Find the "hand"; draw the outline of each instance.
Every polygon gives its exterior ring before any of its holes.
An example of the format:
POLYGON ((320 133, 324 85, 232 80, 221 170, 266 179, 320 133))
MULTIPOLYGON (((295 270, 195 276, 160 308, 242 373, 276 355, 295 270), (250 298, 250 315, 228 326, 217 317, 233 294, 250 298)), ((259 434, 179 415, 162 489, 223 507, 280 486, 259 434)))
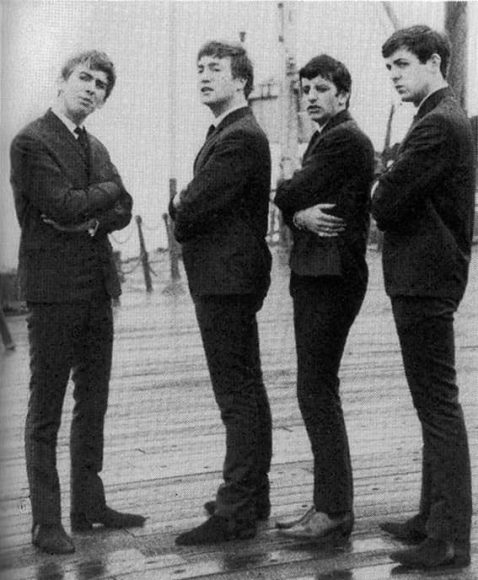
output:
POLYGON ((64 232, 75 233, 87 231, 93 236, 96 232, 98 225, 98 221, 93 218, 79 224, 71 225, 62 225, 55 221, 49 218, 45 215, 41 215, 43 222, 51 226, 58 231, 64 232))
POLYGON ((181 202, 181 196, 182 190, 181 192, 177 192, 173 199, 173 204, 174 208, 178 208, 181 202))
POLYGON ((321 203, 301 211, 295 212, 293 220, 295 225, 300 229, 306 229, 314 233, 320 237, 330 238, 331 237, 336 237, 345 230, 346 224, 344 220, 338 217, 329 214, 324 210, 329 210, 335 207, 335 204, 321 203))

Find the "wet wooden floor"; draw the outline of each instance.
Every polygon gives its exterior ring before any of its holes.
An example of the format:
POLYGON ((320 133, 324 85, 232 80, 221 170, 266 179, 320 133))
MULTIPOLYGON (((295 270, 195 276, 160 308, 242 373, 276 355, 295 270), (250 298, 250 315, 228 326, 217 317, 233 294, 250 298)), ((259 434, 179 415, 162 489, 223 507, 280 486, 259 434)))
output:
MULTIPOLYGON (((478 580, 478 534, 475 504, 471 567, 461 571, 407 572, 394 565, 387 556, 398 544, 381 534, 377 523, 385 517, 400 518, 412 514, 417 506, 420 478, 420 449, 419 428, 405 384, 390 308, 383 291, 379 257, 373 250, 369 252, 371 279, 368 295, 348 341, 341 371, 343 401, 351 446, 355 478, 355 505, 356 525, 350 541, 338 546, 301 543, 280 537, 274 528, 276 518, 298 514, 311 503, 312 478, 310 449, 295 398, 295 359, 287 266, 283 257, 276 255, 272 287, 260 316, 261 345, 265 380, 270 396, 274 422, 274 455, 271 475, 273 512, 270 520, 262 524, 256 539, 207 547, 177 548, 173 542, 176 535, 204 520, 203 502, 213 497, 220 478, 224 446, 224 433, 212 395, 190 298, 186 292, 177 297, 163 292, 168 278, 164 259, 155 263, 154 293, 146 295, 138 268, 127 276, 121 305, 116 311, 116 339, 110 401, 106 430, 104 480, 109 504, 116 508, 143 513, 149 517, 143 529, 112 532, 96 531, 74 536, 76 553, 69 556, 48 556, 37 552, 30 544, 30 510, 23 454, 23 425, 28 393, 28 349, 24 316, 9 317, 9 325, 17 345, 16 351, 0 354, 1 518, 1 580, 81 580, 94 579, 125 580, 212 579, 382 580, 399 574, 405 580, 420 578, 478 580)), ((471 445, 475 498, 478 482, 478 297, 478 258, 474 258, 469 289, 456 320, 457 368, 471 445)), ((72 402, 70 386, 58 443, 58 463, 61 480, 64 524, 69 531, 68 436, 72 402)))

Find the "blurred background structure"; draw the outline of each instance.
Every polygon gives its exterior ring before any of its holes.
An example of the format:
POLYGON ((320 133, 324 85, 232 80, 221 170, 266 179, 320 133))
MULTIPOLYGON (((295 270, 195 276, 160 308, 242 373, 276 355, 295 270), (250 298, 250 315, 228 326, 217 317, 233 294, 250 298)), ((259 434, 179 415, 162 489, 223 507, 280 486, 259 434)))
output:
MULTIPOLYGON (((199 103, 196 88, 196 53, 202 43, 213 38, 244 41, 255 65, 255 88, 252 104, 271 139, 274 162, 272 189, 281 171, 287 174, 295 167, 309 130, 307 116, 298 112, 297 70, 311 57, 323 51, 345 62, 353 77, 351 112, 372 140, 378 154, 390 155, 409 125, 414 107, 401 104, 393 91, 381 58, 381 45, 395 28, 420 23, 450 32, 457 52, 451 79, 461 94, 470 116, 478 115, 478 2, 425 2, 317 1, 311 2, 235 1, 73 0, 1 0, 0 197, 0 273, 11 272, 16 266, 19 236, 10 188, 8 151, 11 139, 22 126, 45 111, 55 96, 55 81, 63 60, 74 51, 91 47, 106 50, 118 68, 118 83, 106 107, 88 119, 87 127, 106 144, 135 201, 134 213, 141 216, 145 242, 149 250, 169 246, 163 215, 166 210, 171 188, 182 188, 191 177, 192 163, 209 122, 209 111, 199 103)), ((134 220, 127 229, 112 235, 112 243, 123 259, 139 256, 141 250, 134 220)))

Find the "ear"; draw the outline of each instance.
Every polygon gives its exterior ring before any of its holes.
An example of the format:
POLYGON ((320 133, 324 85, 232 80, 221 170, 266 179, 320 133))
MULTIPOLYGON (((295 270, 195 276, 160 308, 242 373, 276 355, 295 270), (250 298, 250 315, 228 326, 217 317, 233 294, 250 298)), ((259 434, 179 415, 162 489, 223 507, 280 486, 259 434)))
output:
POLYGON ((348 100, 350 96, 350 93, 345 91, 340 91, 342 92, 338 93, 338 101, 341 106, 344 105, 346 105, 348 100))
POLYGON ((57 78, 56 84, 57 92, 57 96, 61 95, 63 91, 63 88, 65 83, 65 79, 61 76, 57 78))
POLYGON ((238 89, 238 91, 244 91, 246 84, 247 80, 239 77, 236 77, 235 81, 238 89))
POLYGON ((440 72, 441 61, 441 57, 436 53, 433 53, 429 59, 428 62, 433 72, 440 72))

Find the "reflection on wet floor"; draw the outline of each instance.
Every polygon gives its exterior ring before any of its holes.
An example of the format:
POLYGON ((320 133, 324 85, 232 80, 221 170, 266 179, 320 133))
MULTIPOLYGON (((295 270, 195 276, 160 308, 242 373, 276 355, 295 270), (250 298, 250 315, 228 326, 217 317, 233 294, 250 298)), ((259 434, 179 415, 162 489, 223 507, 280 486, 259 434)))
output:
MULTIPOLYGON (((31 516, 24 460, 23 429, 28 400, 28 341, 24 317, 14 317, 9 326, 18 348, 0 360, 4 372, 0 393, 0 439, 7 457, 0 471, 0 561, 0 580, 302 580, 388 580, 396 576, 403 580, 478 580, 478 522, 475 513, 472 531, 472 566, 458 571, 412 572, 392 563, 387 555, 399 545, 381 532, 378 523, 385 518, 398 519, 411 516, 419 498, 421 459, 419 424, 405 385, 401 357, 387 297, 382 290, 380 255, 370 253, 370 289, 348 343, 342 367, 341 387, 354 467, 355 493, 355 527, 350 541, 335 543, 298 541, 278 535, 274 522, 301 514, 310 499, 313 480, 310 447, 297 403, 295 384, 295 357, 291 303, 288 288, 288 267, 275 260, 272 289, 260 314, 261 347, 265 381, 270 394, 274 425, 274 454, 271 475, 272 518, 261 524, 255 539, 219 545, 177 548, 173 538, 204 520, 203 503, 214 495, 221 478, 224 436, 211 390, 192 302, 187 294, 174 298, 158 291, 149 296, 126 289, 116 315, 115 361, 106 430, 104 476, 108 499, 115 508, 149 515, 145 528, 126 531, 96 531, 74 536, 75 554, 58 557, 41 554, 31 546, 31 516)), ((457 320, 457 353, 462 401, 469 428, 470 448, 478 449, 478 400, 476 396, 478 307, 478 252, 474 255, 470 287, 457 320)), ((62 508, 67 531, 69 507, 69 431, 73 402, 68 395, 59 439, 58 464, 62 487, 62 508)), ((473 474, 478 482, 478 454, 472 453, 473 474)), ((167 280, 167 269, 161 270, 162 280, 167 280)))

